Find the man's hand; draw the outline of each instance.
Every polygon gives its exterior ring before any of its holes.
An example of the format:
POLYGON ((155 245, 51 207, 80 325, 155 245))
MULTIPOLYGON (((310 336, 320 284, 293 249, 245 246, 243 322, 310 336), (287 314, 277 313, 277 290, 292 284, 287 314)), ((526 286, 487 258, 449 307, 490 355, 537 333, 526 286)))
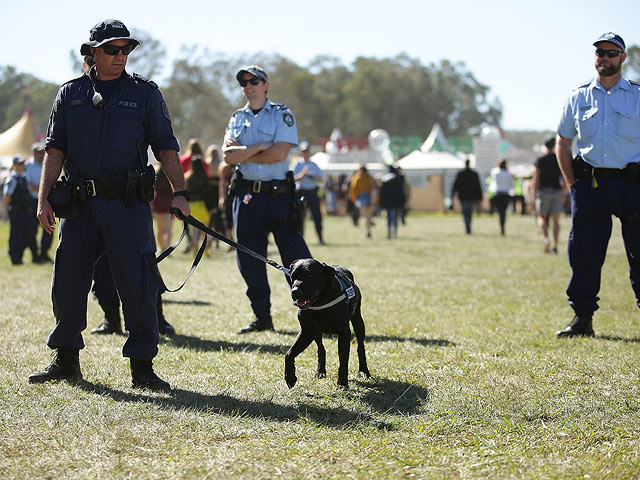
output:
POLYGON ((37 217, 44 230, 50 234, 54 231, 56 224, 55 216, 52 208, 48 200, 41 198, 38 204, 37 213, 37 217))
MULTIPOLYGON (((191 211, 189 203, 185 198, 181 196, 177 196, 172 200, 171 208, 176 208, 180 210, 182 214, 186 217, 190 215, 191 211)), ((172 219, 176 217, 176 215, 172 213, 171 217, 172 219)))

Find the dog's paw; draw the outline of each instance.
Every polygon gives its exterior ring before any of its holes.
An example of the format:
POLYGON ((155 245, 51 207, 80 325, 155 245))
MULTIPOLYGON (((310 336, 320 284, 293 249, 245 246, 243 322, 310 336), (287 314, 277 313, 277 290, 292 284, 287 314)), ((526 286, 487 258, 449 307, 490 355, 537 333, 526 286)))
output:
POLYGON ((337 385, 337 389, 340 391, 345 391, 349 389, 348 383, 343 384, 339 383, 337 385))
POLYGON ((325 378, 326 376, 326 371, 322 370, 317 370, 316 374, 316 378, 325 378))
POLYGON ((290 389, 294 387, 297 382, 297 377, 294 375, 285 375, 285 380, 287 384, 287 385, 290 389))
POLYGON ((363 369, 359 371, 360 375, 365 378, 370 378, 371 376, 369 371, 367 370, 369 369, 363 369))

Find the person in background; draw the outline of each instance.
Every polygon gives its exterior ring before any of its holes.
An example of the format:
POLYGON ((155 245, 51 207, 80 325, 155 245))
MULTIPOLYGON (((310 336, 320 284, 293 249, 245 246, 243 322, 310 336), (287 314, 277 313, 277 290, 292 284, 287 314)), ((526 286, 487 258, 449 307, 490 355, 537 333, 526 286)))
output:
POLYGON ((170 210, 171 204, 173 200, 173 191, 169 180, 160 163, 156 163, 155 169, 156 171, 156 180, 154 188, 154 197, 151 203, 151 209, 156 225, 156 232, 157 246, 160 251, 164 251, 171 245, 172 237, 172 226, 170 210))
MULTIPOLYGON (((325 245, 322 233, 322 215, 320 205, 320 200, 318 194, 318 185, 322 181, 323 175, 322 171, 315 162, 310 159, 310 146, 308 142, 302 141, 299 146, 303 158, 297 162, 293 170, 296 183, 296 192, 299 199, 303 199, 311 213, 319 243, 325 245)), ((300 220, 302 233, 304 234, 304 216, 305 208, 300 220)))
POLYGON ((601 274, 612 229, 612 215, 619 219, 629 267, 631 285, 636 298, 636 305, 640 306, 640 84, 622 77, 621 68, 627 57, 625 42, 619 35, 608 31, 594 42, 595 50, 594 61, 597 77, 589 83, 574 90, 566 101, 556 132, 556 153, 566 186, 570 189, 572 204, 572 223, 568 247, 568 258, 572 274, 566 293, 575 316, 564 329, 556 332, 556 337, 594 336, 592 317, 598 306, 601 274), (577 157, 572 159, 572 144, 576 135, 577 157))
MULTIPOLYGON (((208 226, 210 219, 210 215, 205 200, 208 194, 210 188, 209 183, 209 178, 206 172, 203 160, 200 155, 194 155, 191 159, 188 170, 185 174, 185 185, 191 196, 190 205, 192 212, 192 216, 208 226)), ((197 230, 190 238, 191 248, 196 248, 205 234, 197 230)))
POLYGON ((545 141, 546 154, 535 161, 535 170, 532 182, 532 196, 535 201, 535 208, 538 227, 544 241, 544 253, 551 251, 557 254, 558 241, 560 228, 559 214, 563 211, 563 192, 564 184, 561 171, 554 151, 557 140, 553 137, 545 141), (553 224, 552 240, 549 237, 549 222, 550 218, 553 224))
POLYGON ((36 213, 25 175, 25 161, 23 157, 17 156, 12 159, 12 171, 4 186, 4 205, 10 219, 9 242, 9 254, 12 265, 23 265, 23 254, 26 247, 32 251, 32 261, 37 264, 42 262, 36 247, 36 237, 37 225, 32 221, 36 213))
POLYGON ((398 218, 401 214, 403 206, 405 202, 404 185, 404 178, 397 174, 397 169, 392 165, 388 165, 388 172, 381 178, 380 195, 380 207, 386 210, 387 222, 387 239, 397 238, 398 218))
POLYGON ((373 212, 372 198, 373 190, 376 188, 375 181, 368 171, 365 164, 362 164, 357 172, 355 172, 351 180, 350 189, 350 197, 355 206, 358 210, 361 216, 364 216, 366 222, 365 226, 366 230, 366 235, 369 239, 371 236, 372 216, 373 212))
POLYGON ((482 189, 478 173, 470 167, 470 159, 465 159, 465 168, 457 173, 451 192, 451 199, 457 195, 460 201, 466 234, 471 234, 471 226, 473 210, 476 204, 482 200, 482 189))
POLYGON ((490 191, 494 193, 494 203, 499 215, 499 220, 501 232, 501 235, 505 235, 506 212, 509 204, 511 201, 511 193, 514 188, 514 179, 507 169, 507 163, 506 159, 500 159, 496 168, 492 169, 491 174, 490 191))
MULTIPOLYGON (((32 200, 34 213, 37 209, 37 200, 38 192, 42 171, 42 167, 44 156, 44 144, 41 142, 37 142, 32 145, 32 157, 30 161, 26 163, 25 170, 25 175, 32 200)), ((53 235, 42 228, 40 242, 37 241, 37 232, 40 226, 37 217, 34 215, 32 219, 35 225, 36 235, 36 246, 39 242, 38 254, 39 258, 42 262, 54 263, 50 257, 48 252, 52 243, 53 235)))

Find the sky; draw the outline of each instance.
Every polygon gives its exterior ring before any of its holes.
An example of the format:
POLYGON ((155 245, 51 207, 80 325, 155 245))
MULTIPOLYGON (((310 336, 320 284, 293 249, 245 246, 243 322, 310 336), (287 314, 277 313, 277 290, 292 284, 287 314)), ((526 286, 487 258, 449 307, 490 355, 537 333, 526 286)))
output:
MULTIPOLYGON (((2 17, 0 65, 9 65, 44 80, 61 83, 77 76, 70 66, 69 50, 78 51, 82 43, 88 40, 91 27, 105 18, 118 18, 129 27, 145 30, 166 47, 168 55, 166 72, 155 79, 161 86, 173 60, 180 58, 183 46, 196 46, 233 56, 260 52, 280 54, 305 67, 317 55, 337 56, 347 67, 358 56, 388 58, 404 52, 426 64, 444 59, 465 64, 479 82, 488 86, 504 107, 501 128, 509 130, 555 130, 563 104, 571 91, 595 77, 593 43, 602 33, 613 31, 622 36, 628 46, 640 43, 637 2, 626 0, 611 2, 550 0, 526 1, 414 0, 370 1, 328 0, 320 2, 273 0, 228 2, 187 0, 167 0, 94 3, 65 0, 0 0, 2 17)), ((131 55, 144 54, 143 46, 131 55)), ((432 127, 425 124, 425 138, 432 127)))

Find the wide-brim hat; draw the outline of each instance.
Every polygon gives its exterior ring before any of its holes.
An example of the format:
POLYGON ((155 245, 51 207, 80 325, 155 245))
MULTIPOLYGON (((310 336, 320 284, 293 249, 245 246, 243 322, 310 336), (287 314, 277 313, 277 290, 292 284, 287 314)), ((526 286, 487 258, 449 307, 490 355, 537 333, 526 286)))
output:
POLYGON ((83 57, 87 55, 92 56, 91 47, 95 48, 114 40, 123 39, 128 40, 130 44, 137 46, 142 44, 142 41, 132 37, 128 29, 121 21, 112 19, 107 19, 95 25, 90 31, 90 37, 89 41, 82 44, 80 52, 83 57))

